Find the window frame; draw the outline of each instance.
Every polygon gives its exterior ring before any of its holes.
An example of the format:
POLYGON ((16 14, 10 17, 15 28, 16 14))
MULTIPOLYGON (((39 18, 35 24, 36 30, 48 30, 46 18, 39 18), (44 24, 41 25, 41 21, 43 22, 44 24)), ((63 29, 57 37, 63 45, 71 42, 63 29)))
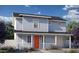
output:
POLYGON ((27 35, 27 42, 30 43, 31 43, 31 35, 27 35))
POLYGON ((39 27, 39 20, 38 19, 34 19, 33 22, 33 27, 34 29, 38 29, 39 27), (37 26, 36 28, 34 25, 35 23, 37 26))
POLYGON ((54 38, 52 39, 52 35, 47 35, 45 36, 45 44, 55 44, 55 36, 53 36, 54 38), (52 42, 51 43, 47 42, 48 39, 47 38, 51 38, 52 42), (48 37, 47 36, 48 36, 48 37), (46 39, 47 39, 47 40, 46 39), (54 39, 54 40, 53 39, 54 39), (54 41, 54 42, 53 41, 54 41))

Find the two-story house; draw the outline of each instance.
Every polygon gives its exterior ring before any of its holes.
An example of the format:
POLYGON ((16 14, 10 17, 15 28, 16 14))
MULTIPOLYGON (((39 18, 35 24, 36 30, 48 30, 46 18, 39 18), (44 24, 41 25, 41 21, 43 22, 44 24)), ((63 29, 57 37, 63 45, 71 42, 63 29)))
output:
POLYGON ((54 45, 55 46, 60 47, 58 48, 63 48, 67 47, 71 48, 71 36, 73 35, 67 32, 66 31, 66 20, 63 19, 59 17, 53 16, 40 15, 32 14, 17 13, 13 13, 13 23, 15 32, 14 33, 14 39, 16 43, 16 45, 15 43, 16 48, 22 49, 23 48, 37 48, 42 49, 49 48, 54 45))

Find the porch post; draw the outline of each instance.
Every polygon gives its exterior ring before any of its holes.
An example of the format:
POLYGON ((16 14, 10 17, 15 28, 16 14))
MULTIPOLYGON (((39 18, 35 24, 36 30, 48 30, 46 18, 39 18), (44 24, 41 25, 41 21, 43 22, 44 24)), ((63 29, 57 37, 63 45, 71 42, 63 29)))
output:
POLYGON ((57 35, 55 35, 55 45, 57 45, 57 35))
POLYGON ((15 44, 16 49, 19 49, 19 45, 17 33, 14 33, 14 39, 16 42, 16 46, 15 44))
POLYGON ((33 35, 31 35, 31 49, 33 46, 33 35))
POLYGON ((69 36, 69 48, 71 48, 71 36, 69 36))
POLYGON ((45 35, 43 35, 43 49, 45 49, 45 40, 44 42, 45 38, 45 35))

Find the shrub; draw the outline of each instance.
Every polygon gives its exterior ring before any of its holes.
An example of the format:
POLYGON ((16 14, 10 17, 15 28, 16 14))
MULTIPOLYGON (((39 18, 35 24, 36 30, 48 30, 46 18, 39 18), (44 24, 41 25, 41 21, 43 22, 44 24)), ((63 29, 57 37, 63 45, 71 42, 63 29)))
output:
POLYGON ((3 53, 14 52, 16 50, 14 48, 10 47, 2 47, 1 49, 0 47, 0 52, 3 53))
POLYGON ((76 53, 77 51, 73 49, 71 49, 70 48, 69 53, 76 53))
POLYGON ((30 48, 29 51, 29 52, 36 51, 38 50, 34 48, 30 48))
POLYGON ((8 53, 13 52, 11 53, 16 52, 16 51, 17 50, 11 47, 2 47, 1 49, 0 47, 1 52, 4 52, 5 50, 5 53, 8 53))
POLYGON ((0 50, 0 53, 7 53, 7 50, 0 50))
POLYGON ((51 45, 50 49, 60 49, 55 45, 51 45))
POLYGON ((9 48, 5 47, 1 47, 3 48, 0 48, 0 50, 7 50, 9 48))
POLYGON ((13 52, 12 53, 16 52, 16 49, 15 49, 11 47, 9 48, 8 48, 7 52, 11 52, 9 53, 13 52))
POLYGON ((28 52, 37 51, 37 49, 33 48, 29 48, 19 49, 15 49, 11 47, 2 47, 4 48, 0 48, 0 52, 3 53, 21 53, 28 52))
POLYGON ((27 48, 22 49, 23 52, 28 52, 30 50, 27 48))

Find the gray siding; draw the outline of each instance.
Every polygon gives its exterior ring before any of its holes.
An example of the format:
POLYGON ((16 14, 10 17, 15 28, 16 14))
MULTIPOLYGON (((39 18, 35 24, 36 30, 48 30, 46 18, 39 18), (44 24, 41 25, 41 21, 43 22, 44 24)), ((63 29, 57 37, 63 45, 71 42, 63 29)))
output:
POLYGON ((18 30, 22 30, 22 18, 16 18, 15 23, 14 29, 18 30))
POLYGON ((45 38, 45 48, 51 48, 51 46, 55 44, 55 36, 50 35, 46 35, 45 38))
POLYGON ((13 27, 17 30, 21 30, 28 31, 32 31, 45 32, 51 31, 52 33, 52 31, 55 32, 66 32, 66 23, 65 22, 53 21, 49 22, 48 19, 38 18, 24 17, 20 18, 16 18, 15 23, 17 24, 13 27), (34 28, 34 20, 38 20, 38 28, 34 28))
POLYGON ((53 21, 49 23, 49 31, 60 32, 66 32, 66 26, 65 22, 55 22, 57 21, 53 22, 53 21))
POLYGON ((31 44, 27 42, 27 35, 21 34, 16 35, 18 36, 18 42, 17 40, 18 46, 19 49, 24 48, 30 48, 31 46, 31 44))
POLYGON ((68 36, 58 36, 57 39, 57 46, 60 48, 68 48, 69 46, 69 38, 66 37, 68 36))
POLYGON ((37 31, 44 32, 48 32, 48 19, 36 18, 27 18, 29 17, 23 19, 23 30, 28 31, 37 31), (38 20, 38 28, 34 28, 34 20, 38 20))
POLYGON ((29 31, 35 31, 44 32, 48 32, 48 19, 38 18, 25 17, 23 18, 16 18, 15 23, 17 25, 14 26, 16 30, 20 30, 29 31), (38 28, 34 28, 34 20, 38 20, 39 21, 38 25, 39 23, 38 27, 39 26, 38 28))

